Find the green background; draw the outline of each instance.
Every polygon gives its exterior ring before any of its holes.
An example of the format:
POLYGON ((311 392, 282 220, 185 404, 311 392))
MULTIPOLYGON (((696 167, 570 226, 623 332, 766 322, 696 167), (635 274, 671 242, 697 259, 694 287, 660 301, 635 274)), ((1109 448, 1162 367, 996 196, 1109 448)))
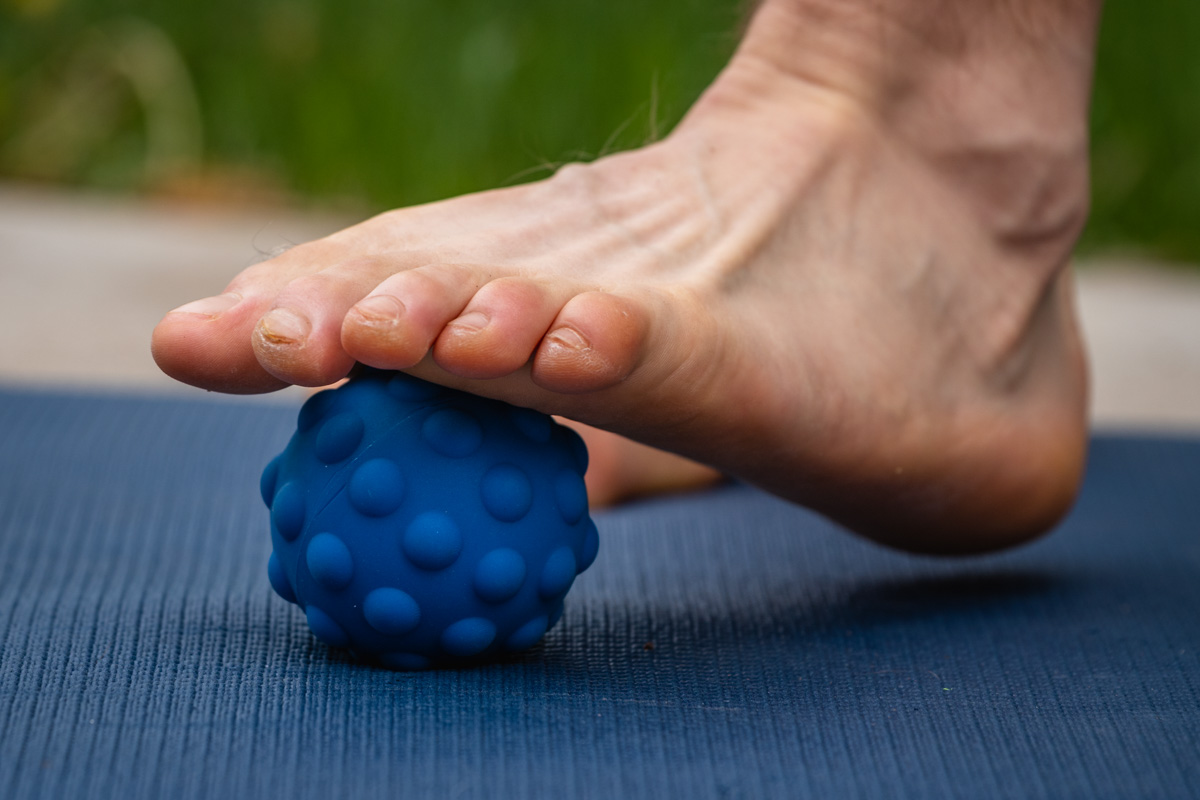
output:
MULTIPOLYGON (((260 199, 296 198, 366 210, 416 203, 546 175, 557 164, 635 146, 667 132, 732 53, 743 12, 740 0, 521 0, 139 0, 0 0, 0 176, 159 194, 260 199)), ((1200 2, 1114 0, 1104 11, 1093 114, 1093 216, 1082 247, 1086 251, 1121 251, 1200 264, 1200 2)))

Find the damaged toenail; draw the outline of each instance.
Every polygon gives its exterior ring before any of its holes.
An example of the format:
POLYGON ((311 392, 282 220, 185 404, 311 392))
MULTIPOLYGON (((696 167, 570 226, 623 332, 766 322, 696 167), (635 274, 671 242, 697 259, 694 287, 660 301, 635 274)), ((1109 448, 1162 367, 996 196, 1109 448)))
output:
POLYGON ((305 317, 289 309, 279 308, 271 311, 260 320, 258 330, 262 339, 271 344, 284 345, 291 345, 301 342, 306 339, 311 330, 311 324, 305 317))
POLYGON ((449 325, 472 333, 483 329, 488 325, 490 318, 484 313, 477 311, 472 311, 450 322, 449 325))
POLYGON ((573 350, 581 350, 588 349, 589 345, 579 332, 574 329, 567 327, 561 327, 549 333, 546 338, 550 340, 554 344, 573 350))
POLYGON ((236 293, 226 293, 221 295, 205 298, 191 302, 174 309, 170 313, 187 313, 214 318, 227 311, 239 303, 243 299, 241 295, 236 293))
POLYGON ((365 298, 354 306, 354 310, 366 321, 370 323, 391 323, 398 320, 403 310, 403 304, 395 297, 388 295, 373 295, 365 298))

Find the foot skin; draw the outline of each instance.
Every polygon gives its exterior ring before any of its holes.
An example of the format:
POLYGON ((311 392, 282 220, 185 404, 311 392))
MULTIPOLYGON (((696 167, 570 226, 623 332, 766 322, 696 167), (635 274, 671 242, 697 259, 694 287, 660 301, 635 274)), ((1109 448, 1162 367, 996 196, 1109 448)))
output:
POLYGON ((692 491, 720 483, 723 478, 720 472, 689 459, 635 442, 627 438, 560 417, 559 422, 574 428, 586 443, 589 454, 589 466, 585 477, 590 507, 601 508, 616 505, 639 498, 678 492, 692 491))
POLYGON ((1096 10, 1086 3, 978 3, 985 22, 965 13, 962 29, 920 0, 873 3, 767 0, 734 61, 669 138, 646 148, 563 169, 547 181, 391 212, 243 271, 221 295, 176 308, 156 328, 152 351, 164 372, 187 383, 228 393, 331 384, 358 361, 559 415, 703 462, 821 512, 876 541, 915 551, 965 553, 1012 545, 1044 532, 1069 508, 1080 480, 1085 446, 1086 375, 1066 263, 1087 211, 1086 114, 1096 10))

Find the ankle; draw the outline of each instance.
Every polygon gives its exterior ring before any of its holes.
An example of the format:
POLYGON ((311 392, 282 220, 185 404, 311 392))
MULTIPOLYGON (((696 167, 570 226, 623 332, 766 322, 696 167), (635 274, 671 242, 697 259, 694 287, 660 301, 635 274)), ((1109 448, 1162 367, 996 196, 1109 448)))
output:
POLYGON ((1087 99, 1101 0, 944 0, 761 0, 736 57, 743 60, 758 60, 811 87, 855 99, 865 107, 882 114, 938 80, 937 73, 947 70, 970 73, 969 89, 987 88, 992 81, 1009 81, 1026 95, 1041 93, 1064 77, 1063 88, 1087 99))
POLYGON ((786 172, 811 173, 820 156, 881 142, 927 169, 948 193, 973 211, 981 227, 1004 253, 1054 269, 1062 267, 1088 213, 1087 115, 1098 4, 1097 0, 1028 0, 999 4, 984 0, 887 0, 882 4, 851 0, 763 0, 737 56, 680 127, 681 138, 702 130, 701 141, 729 141, 729 151, 770 153, 775 182, 786 172))

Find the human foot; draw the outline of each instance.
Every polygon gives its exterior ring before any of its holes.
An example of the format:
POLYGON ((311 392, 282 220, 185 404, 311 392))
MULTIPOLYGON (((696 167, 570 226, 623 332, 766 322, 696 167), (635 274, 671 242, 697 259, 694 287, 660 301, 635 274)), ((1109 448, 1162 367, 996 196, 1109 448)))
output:
POLYGON ((1086 209, 1086 115, 1093 13, 1080 3, 1077 20, 1034 12, 1010 19, 980 2, 984 35, 923 12, 921 0, 896 0, 898 18, 851 3, 781 0, 765 3, 733 63, 669 139, 648 148, 566 168, 547 181, 391 212, 251 268, 234 279, 224 296, 169 313, 155 331, 154 354, 165 372, 192 384, 234 393, 333 382, 359 361, 561 415, 704 461, 820 511, 879 541, 916 550, 968 552, 1012 544, 1045 530, 1070 504, 1083 466, 1085 377, 1065 265, 1086 209))
POLYGON ((671 493, 693 491, 720 483, 724 476, 717 470, 678 455, 644 445, 618 435, 564 418, 558 418, 559 422, 570 426, 583 438, 589 453, 589 465, 585 478, 589 503, 592 508, 604 508, 640 498, 671 493))

